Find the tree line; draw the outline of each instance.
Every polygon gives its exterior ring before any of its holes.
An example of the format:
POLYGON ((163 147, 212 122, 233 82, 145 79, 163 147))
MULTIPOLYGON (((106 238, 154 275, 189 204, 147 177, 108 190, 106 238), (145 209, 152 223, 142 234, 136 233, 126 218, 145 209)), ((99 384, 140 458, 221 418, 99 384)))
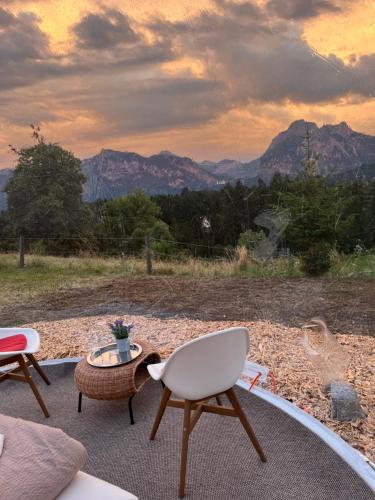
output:
POLYGON ((52 254, 68 255, 86 252, 108 255, 117 255, 142 252, 145 236, 152 236, 154 253, 164 258, 177 255, 192 255, 208 258, 226 256, 239 244, 252 248, 259 242, 269 237, 272 228, 260 224, 260 214, 287 214, 287 223, 279 235, 276 250, 287 249, 294 254, 301 255, 306 272, 319 275, 329 268, 330 253, 334 250, 345 253, 375 249, 375 181, 369 182, 358 181, 347 183, 337 183, 315 175, 308 163, 304 164, 301 174, 293 179, 276 173, 269 185, 260 180, 255 186, 247 186, 240 182, 225 185, 218 191, 190 191, 184 188, 180 194, 148 197, 140 191, 111 200, 102 200, 89 204, 82 201, 84 178, 80 168, 80 161, 70 152, 55 144, 47 143, 35 127, 33 131, 36 142, 33 146, 14 151, 18 158, 17 166, 5 189, 8 197, 8 209, 0 213, 0 250, 14 251, 19 234, 24 236, 29 249, 52 254))

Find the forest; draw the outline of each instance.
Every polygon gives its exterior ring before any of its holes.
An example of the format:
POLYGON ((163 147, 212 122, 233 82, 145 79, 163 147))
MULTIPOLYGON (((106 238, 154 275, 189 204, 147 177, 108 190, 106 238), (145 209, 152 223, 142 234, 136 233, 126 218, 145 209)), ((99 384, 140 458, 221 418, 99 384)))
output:
POLYGON ((36 145, 18 151, 18 164, 6 188, 9 209, 0 213, 0 250, 9 252, 17 250, 20 235, 24 238, 27 252, 65 256, 83 253, 95 255, 119 255, 136 254, 143 251, 146 236, 150 237, 155 255, 165 258, 187 255, 206 258, 226 257, 239 246, 252 251, 263 249, 263 256, 268 258, 288 254, 302 256, 307 274, 321 274, 328 270, 332 251, 348 254, 369 252, 375 248, 375 181, 338 182, 315 175, 308 162, 304 164, 299 175, 292 179, 276 173, 269 185, 260 180, 256 186, 247 186, 240 182, 225 185, 219 190, 193 192, 184 188, 180 194, 148 197, 139 190, 127 196, 88 204, 82 201, 82 188, 84 177, 80 170, 80 161, 71 153, 54 144, 47 143, 37 135, 36 145))

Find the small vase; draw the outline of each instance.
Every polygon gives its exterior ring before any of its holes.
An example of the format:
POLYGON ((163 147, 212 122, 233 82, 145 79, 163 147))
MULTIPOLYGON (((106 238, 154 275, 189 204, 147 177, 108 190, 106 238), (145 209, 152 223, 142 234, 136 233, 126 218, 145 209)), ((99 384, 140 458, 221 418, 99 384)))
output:
POLYGON ((116 339, 116 341, 117 347, 119 352, 128 352, 130 349, 130 339, 128 338, 124 339, 116 339))

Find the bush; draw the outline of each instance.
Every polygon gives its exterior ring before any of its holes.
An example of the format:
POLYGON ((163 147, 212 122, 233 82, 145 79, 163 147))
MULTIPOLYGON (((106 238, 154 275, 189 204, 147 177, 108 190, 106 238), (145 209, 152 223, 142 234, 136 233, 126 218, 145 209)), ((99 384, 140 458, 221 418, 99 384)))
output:
POLYGON ((250 229, 246 231, 245 232, 241 233, 238 241, 238 246, 241 247, 245 247, 249 250, 253 250, 259 241, 264 240, 266 236, 263 230, 258 231, 254 231, 250 229))
POLYGON ((310 276, 320 276, 325 274, 330 268, 332 263, 331 260, 331 252, 332 248, 330 244, 325 242, 321 242, 314 244, 305 252, 301 255, 301 268, 304 273, 310 276))
POLYGON ((176 250, 176 245, 171 241, 153 241, 152 244, 152 249, 154 253, 154 255, 158 258, 164 259, 176 257, 177 249, 176 250))

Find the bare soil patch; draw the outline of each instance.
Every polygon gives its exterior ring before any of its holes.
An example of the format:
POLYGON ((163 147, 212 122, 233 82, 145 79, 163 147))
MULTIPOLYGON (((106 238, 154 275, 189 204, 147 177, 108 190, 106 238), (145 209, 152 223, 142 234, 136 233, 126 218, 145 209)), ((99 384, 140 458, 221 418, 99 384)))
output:
POLYGON ((0 308, 0 324, 6 325, 37 321, 113 313, 150 315, 157 317, 179 316, 206 321, 230 320, 237 321, 249 321, 266 320, 292 327, 298 327, 312 317, 319 316, 325 319, 331 331, 337 333, 364 335, 375 335, 375 280, 353 279, 317 279, 297 278, 293 279, 257 278, 198 278, 167 276, 154 276, 150 277, 129 277, 109 280, 94 287, 64 289, 29 304, 16 304, 0 308))

